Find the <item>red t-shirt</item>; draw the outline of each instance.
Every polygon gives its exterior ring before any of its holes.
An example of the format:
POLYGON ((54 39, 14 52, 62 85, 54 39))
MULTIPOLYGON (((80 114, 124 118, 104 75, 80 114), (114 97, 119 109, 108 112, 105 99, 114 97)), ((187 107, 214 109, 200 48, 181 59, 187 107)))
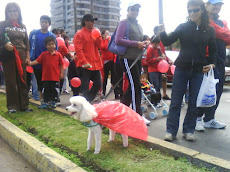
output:
POLYGON ((39 64, 42 64, 42 81, 60 81, 60 66, 63 66, 63 57, 60 53, 56 51, 52 56, 49 51, 46 51, 42 53, 36 60, 39 64))

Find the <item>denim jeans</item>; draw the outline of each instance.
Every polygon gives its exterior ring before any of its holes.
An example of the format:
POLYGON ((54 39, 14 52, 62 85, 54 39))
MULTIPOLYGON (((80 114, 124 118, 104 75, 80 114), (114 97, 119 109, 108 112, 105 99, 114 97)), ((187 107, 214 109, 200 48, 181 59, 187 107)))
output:
POLYGON ((39 100, 39 94, 38 90, 37 81, 34 73, 32 73, 31 76, 32 90, 33 99, 35 100, 39 100))
POLYGON ((160 75, 163 75, 159 72, 150 72, 149 75, 150 80, 151 84, 153 84, 155 89, 156 89, 157 92, 160 92, 161 84, 161 80, 162 76, 160 75))
POLYGON ((196 103, 197 97, 201 84, 203 78, 203 74, 197 72, 184 70, 177 67, 174 75, 172 88, 171 101, 169 112, 167 119, 167 132, 173 134, 171 135, 176 136, 178 131, 179 126, 179 122, 181 109, 181 105, 185 91, 186 91, 188 80, 189 82, 189 99, 187 112, 184 119, 183 128, 183 133, 194 133, 196 123, 197 113, 196 103))

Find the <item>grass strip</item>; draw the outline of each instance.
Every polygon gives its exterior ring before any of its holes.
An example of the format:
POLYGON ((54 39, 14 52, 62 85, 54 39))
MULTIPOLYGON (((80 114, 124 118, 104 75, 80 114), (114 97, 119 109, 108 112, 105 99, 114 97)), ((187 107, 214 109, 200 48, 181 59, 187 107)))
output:
POLYGON ((115 142, 107 142, 108 138, 107 130, 103 131, 102 138, 102 148, 100 154, 94 155, 94 149, 88 152, 86 150, 87 139, 88 133, 88 129, 79 122, 68 116, 46 110, 40 110, 37 106, 31 105, 34 110, 33 112, 18 112, 14 114, 8 114, 6 107, 6 96, 0 93, 0 111, 2 116, 20 128, 38 139, 57 152, 64 156, 81 167, 88 171, 96 171, 101 172, 105 171, 130 172, 163 172, 167 171, 174 172, 182 172, 215 171, 214 169, 210 170, 203 168, 199 168, 194 166, 185 159, 180 159, 176 160, 172 157, 161 153, 157 150, 152 150, 148 149, 143 145, 129 139, 129 148, 123 148, 122 144, 121 136, 117 136, 115 142))

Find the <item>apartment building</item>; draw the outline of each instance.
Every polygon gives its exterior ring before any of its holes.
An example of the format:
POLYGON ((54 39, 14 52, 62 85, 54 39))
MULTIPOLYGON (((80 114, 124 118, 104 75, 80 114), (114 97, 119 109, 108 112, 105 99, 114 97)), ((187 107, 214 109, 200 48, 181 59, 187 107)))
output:
POLYGON ((114 31, 120 19, 120 0, 51 0, 51 14, 52 28, 64 28, 70 37, 72 38, 77 30, 81 29, 81 20, 84 14, 91 14, 99 19, 95 22, 95 26, 101 29, 101 30, 106 29, 112 32, 114 31))

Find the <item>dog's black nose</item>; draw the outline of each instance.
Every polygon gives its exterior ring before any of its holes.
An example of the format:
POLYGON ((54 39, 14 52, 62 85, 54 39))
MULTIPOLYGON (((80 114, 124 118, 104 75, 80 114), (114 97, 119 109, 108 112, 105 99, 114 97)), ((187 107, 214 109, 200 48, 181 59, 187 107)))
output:
POLYGON ((68 110, 68 108, 65 109, 68 110))

